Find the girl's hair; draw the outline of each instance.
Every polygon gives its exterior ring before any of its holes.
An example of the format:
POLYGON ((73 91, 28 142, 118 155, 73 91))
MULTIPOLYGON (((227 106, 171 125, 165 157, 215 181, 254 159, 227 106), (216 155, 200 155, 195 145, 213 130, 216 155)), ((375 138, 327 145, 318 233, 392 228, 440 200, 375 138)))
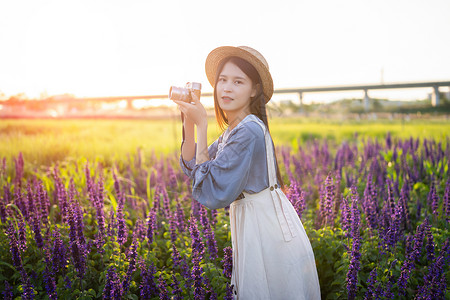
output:
MULTIPOLYGON (((266 104, 263 92, 261 79, 256 69, 247 61, 239 57, 231 56, 221 61, 216 74, 214 90, 214 106, 216 119, 219 126, 222 130, 225 130, 226 126, 229 125, 229 121, 226 115, 220 106, 217 98, 217 94, 216 90, 219 76, 222 71, 224 66, 227 62, 231 62, 244 72, 251 80, 253 85, 257 87, 257 91, 256 96, 251 98, 250 103, 250 113, 255 115, 262 120, 269 132, 269 126, 267 117, 266 104)), ((276 172, 278 181, 282 188, 284 188, 284 184, 280 172, 276 155, 275 153, 276 172)))

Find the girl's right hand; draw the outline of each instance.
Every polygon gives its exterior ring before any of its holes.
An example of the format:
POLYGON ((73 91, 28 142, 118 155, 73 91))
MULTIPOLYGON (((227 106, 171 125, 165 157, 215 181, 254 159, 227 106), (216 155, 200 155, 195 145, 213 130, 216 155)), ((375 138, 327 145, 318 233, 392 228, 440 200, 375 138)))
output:
POLYGON ((207 116, 206 111, 204 107, 201 103, 199 98, 191 91, 191 96, 193 100, 193 103, 188 103, 183 101, 173 100, 178 106, 180 110, 185 116, 185 122, 188 118, 190 120, 186 122, 192 122, 198 126, 196 127, 203 126, 207 126, 207 116))

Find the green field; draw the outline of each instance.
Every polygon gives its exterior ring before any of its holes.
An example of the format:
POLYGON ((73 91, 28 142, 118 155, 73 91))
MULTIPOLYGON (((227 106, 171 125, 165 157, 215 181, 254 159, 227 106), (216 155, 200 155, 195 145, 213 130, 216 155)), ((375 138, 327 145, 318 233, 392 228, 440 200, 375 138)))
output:
MULTIPOLYGON (((98 160, 108 165, 113 161, 126 159, 127 155, 134 153, 141 148, 145 154, 150 154, 154 151, 157 155, 171 153, 179 150, 181 138, 181 124, 178 118, 162 120, 107 120, 103 119, 93 120, 76 119, 64 120, 40 119, 4 120, 0 123, 0 158, 5 157, 9 162, 21 152, 27 162, 35 166, 44 165, 48 166, 53 163, 83 157, 91 161, 98 160)), ((393 137, 405 138, 414 137, 439 139, 446 143, 450 129, 450 122, 446 121, 421 120, 401 121, 344 121, 291 118, 271 118, 270 123, 270 129, 276 145, 295 145, 311 139, 326 139, 340 143, 345 140, 353 140, 356 132, 361 137, 384 138, 389 131, 393 137)), ((208 143, 213 142, 221 132, 214 119, 210 119, 208 143)))

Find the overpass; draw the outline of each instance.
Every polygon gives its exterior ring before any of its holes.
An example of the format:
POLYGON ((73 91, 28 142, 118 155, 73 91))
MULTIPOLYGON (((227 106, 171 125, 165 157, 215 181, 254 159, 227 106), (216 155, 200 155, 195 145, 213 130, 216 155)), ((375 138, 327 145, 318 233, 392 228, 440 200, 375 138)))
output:
POLYGON ((433 89, 432 100, 432 106, 439 106, 440 101, 439 90, 440 87, 450 87, 450 81, 433 81, 431 82, 415 82, 395 83, 383 84, 361 85, 351 85, 333 86, 315 87, 295 88, 279 89, 275 91, 275 93, 284 94, 282 93, 298 94, 300 99, 300 104, 303 105, 303 94, 308 93, 328 92, 343 91, 352 91, 359 90, 364 92, 364 107, 367 112, 369 107, 369 103, 370 99, 368 93, 369 90, 405 89, 420 88, 425 88, 429 87, 433 89))
MULTIPOLYGON (((450 81, 432 81, 430 82, 408 82, 400 83, 378 84, 356 85, 325 86, 276 89, 273 94, 299 94, 300 105, 303 105, 303 95, 306 93, 333 92, 342 91, 354 91, 359 90, 364 92, 364 108, 368 112, 370 99, 368 93, 369 90, 405 89, 422 88, 433 88, 432 101, 432 106, 439 106, 440 102, 439 89, 441 87, 450 87, 450 81)), ((128 107, 132 108, 132 101, 137 100, 167 99, 169 95, 153 95, 131 96, 96 97, 90 97, 78 98, 68 95, 61 95, 31 102, 49 105, 67 103, 67 104, 101 102, 114 102, 126 100, 128 104, 128 107)), ((0 104, 8 106, 21 105, 31 101, 23 100, 17 101, 4 101, 0 104)), ((202 93, 202 97, 212 97, 213 93, 202 93)))

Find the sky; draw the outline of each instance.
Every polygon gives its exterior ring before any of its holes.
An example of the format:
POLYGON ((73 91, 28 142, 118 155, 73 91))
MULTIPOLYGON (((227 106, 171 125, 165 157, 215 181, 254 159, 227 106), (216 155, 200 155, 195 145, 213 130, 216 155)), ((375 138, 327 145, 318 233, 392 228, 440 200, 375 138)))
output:
MULTIPOLYGON (((21 93, 33 98, 69 93, 79 97, 167 94, 171 85, 182 86, 189 81, 202 82, 204 92, 212 92, 204 71, 205 56, 216 47, 227 45, 235 46, 246 45, 256 49, 267 58, 276 89, 283 88, 421 81, 450 81, 450 0, 407 1, 381 0, 313 0, 229 0, 225 1, 205 0, 124 1, 10 0, 0 0, 0 96, 7 97, 21 93)), ((373 91, 370 95, 402 99, 426 96, 432 90, 423 89, 408 91, 373 91)), ((325 99, 331 95, 305 94, 305 102, 325 99)), ((354 92, 355 97, 362 97, 359 92, 354 92)))

